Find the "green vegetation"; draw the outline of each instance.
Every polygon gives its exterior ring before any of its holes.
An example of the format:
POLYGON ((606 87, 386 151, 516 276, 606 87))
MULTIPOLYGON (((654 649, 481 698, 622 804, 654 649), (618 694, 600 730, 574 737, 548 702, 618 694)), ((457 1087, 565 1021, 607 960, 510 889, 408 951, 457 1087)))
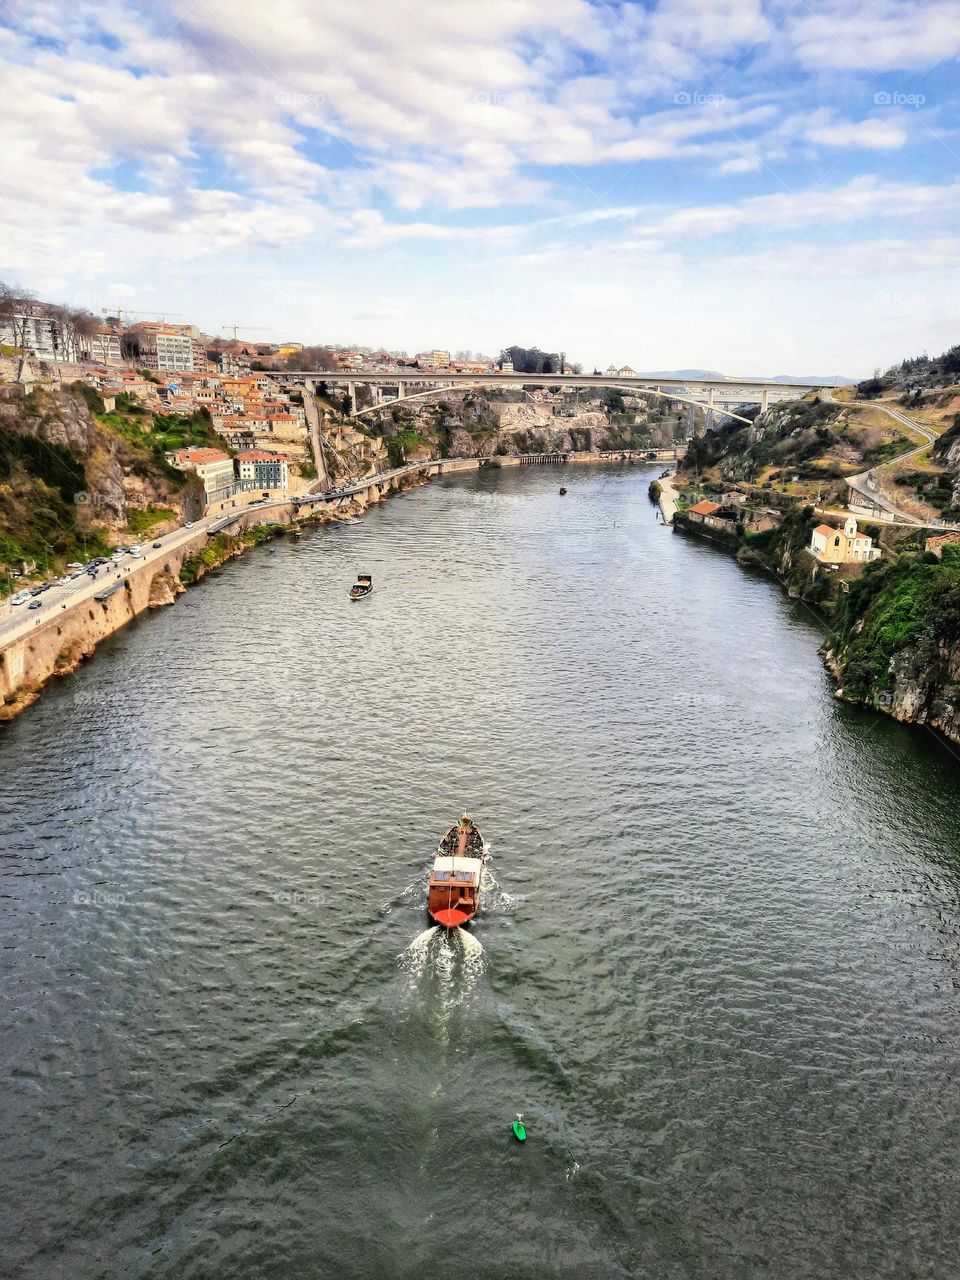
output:
POLYGON ((913 489, 921 499, 937 509, 943 517, 949 520, 960 518, 960 509, 953 507, 953 486, 950 475, 943 471, 916 471, 900 474, 894 478, 897 485, 913 489))
POLYGON ((172 509, 149 506, 142 508, 127 507, 127 527, 130 532, 142 536, 146 534, 158 524, 174 519, 176 514, 172 509))
POLYGON ((856 385, 857 396, 870 399, 890 390, 908 390, 947 385, 960 381, 960 344, 935 357, 924 355, 904 360, 899 366, 893 366, 882 375, 877 375, 856 385))
POLYGON ((836 634, 832 643, 841 660, 841 678, 845 693, 855 700, 870 701, 893 686, 892 662, 909 649, 912 664, 947 681, 943 654, 960 643, 960 546, 945 546, 942 561, 927 555, 904 555, 894 562, 878 562, 868 567, 862 578, 852 583, 838 610, 836 634))
POLYGON ((1 432, 0 437, 0 596, 6 596, 16 589, 12 571, 23 572, 24 565, 36 567, 31 572, 47 576, 70 561, 103 552, 107 545, 102 533, 86 526, 88 508, 75 506, 74 497, 85 489, 83 462, 64 446, 48 443, 33 436, 1 432))
POLYGON ((224 531, 213 536, 202 550, 185 557, 178 576, 184 585, 191 585, 200 579, 209 570, 219 566, 232 556, 241 552, 244 548, 265 542, 284 531, 281 525, 257 525, 237 535, 224 531))
POLYGON ((397 435, 387 441, 388 460, 391 467, 399 467, 404 465, 407 460, 407 452, 426 443, 423 438, 415 429, 405 428, 398 431, 397 435))

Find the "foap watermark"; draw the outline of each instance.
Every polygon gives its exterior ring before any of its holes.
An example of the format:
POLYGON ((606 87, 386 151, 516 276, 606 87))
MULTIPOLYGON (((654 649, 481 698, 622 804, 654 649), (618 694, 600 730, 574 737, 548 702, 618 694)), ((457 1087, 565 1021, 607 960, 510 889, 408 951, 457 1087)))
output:
POLYGON ((78 890, 73 893, 73 904, 79 906, 101 908, 116 908, 126 905, 125 895, 119 892, 99 889, 78 890))
POLYGON ((683 690, 672 693, 672 701, 677 705, 692 708, 720 708, 730 705, 730 700, 722 694, 716 693, 704 694, 683 690))
POLYGON ((479 91, 475 96, 475 101, 481 105, 515 108, 523 106, 527 100, 523 93, 497 91, 479 91))
POLYGON ((73 501, 76 506, 82 506, 94 508, 105 508, 116 509, 118 505, 116 497, 102 493, 80 490, 74 494, 73 501))
POLYGON ((926 96, 921 93, 908 93, 901 91, 878 91, 873 96, 874 106, 910 107, 919 110, 926 102, 926 96))
POLYGON ((723 104, 726 100, 725 95, 717 93, 706 93, 699 91, 692 90, 690 91, 680 91, 674 94, 673 99, 674 104, 678 106, 715 106, 723 104))
POLYGON ((292 90, 278 90, 273 95, 273 103, 292 111, 308 109, 318 109, 326 104, 326 95, 314 92, 310 93, 292 90))
POLYGON ((929 305, 929 296, 922 293, 914 292, 881 291, 874 294, 874 302, 877 306, 895 308, 899 310, 921 311, 929 305))
POLYGON ((722 907, 728 904, 729 895, 725 893, 709 893, 701 891, 694 891, 676 890, 672 895, 672 899, 675 905, 684 906, 722 907))
POLYGON ((322 906, 325 901, 325 895, 318 892, 305 892, 294 890, 278 890, 272 896, 275 904, 283 906, 301 907, 305 906, 310 907, 322 906))

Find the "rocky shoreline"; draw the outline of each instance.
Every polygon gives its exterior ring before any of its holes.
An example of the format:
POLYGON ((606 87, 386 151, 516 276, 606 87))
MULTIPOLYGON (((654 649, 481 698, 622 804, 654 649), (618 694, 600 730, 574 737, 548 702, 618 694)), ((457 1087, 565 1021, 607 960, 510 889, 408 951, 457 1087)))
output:
MULTIPOLYGON (((884 660, 876 674, 860 675, 860 689, 850 675, 855 656, 850 651, 863 633, 872 599, 851 604, 851 592, 842 592, 831 613, 825 611, 822 601, 806 599, 797 586, 797 563, 805 539, 797 536, 784 538, 772 555, 760 555, 743 541, 725 537, 678 514, 674 528, 727 550, 745 567, 763 568, 793 600, 801 600, 822 623, 827 632, 819 653, 836 686, 835 697, 851 705, 881 713, 901 723, 931 728, 950 742, 960 744, 960 637, 934 642, 929 634, 921 632, 914 643, 902 646, 884 660)), ((942 571, 942 566, 920 565, 919 570, 942 571)), ((795 535, 802 526, 795 520, 795 535)), ((905 573, 915 568, 908 564, 905 573)))

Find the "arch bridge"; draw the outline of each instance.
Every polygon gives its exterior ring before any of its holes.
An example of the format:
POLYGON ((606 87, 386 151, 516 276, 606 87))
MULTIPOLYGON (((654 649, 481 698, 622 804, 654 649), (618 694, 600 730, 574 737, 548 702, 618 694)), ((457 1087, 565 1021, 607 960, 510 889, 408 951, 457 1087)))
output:
POLYGON ((313 392, 319 383, 346 388, 350 398, 353 415, 359 417, 377 412, 385 406, 455 389, 476 390, 507 387, 522 389, 530 387, 577 390, 614 389, 633 394, 643 393, 704 409, 712 409, 742 421, 748 421, 730 411, 733 406, 756 404, 763 413, 774 402, 828 389, 820 383, 783 383, 762 379, 670 378, 638 375, 531 374, 494 372, 483 374, 404 368, 388 371, 382 370, 294 371, 270 372, 267 376, 289 383, 303 383, 313 392), (357 405, 357 386, 370 386, 379 400, 383 387, 397 392, 390 399, 361 410, 357 405))
MULTIPOLYGON (((723 406, 731 401, 726 398, 718 401, 712 394, 706 402, 675 393, 620 384, 606 384, 607 388, 631 394, 650 396, 700 409, 706 417, 715 412, 751 426, 751 420, 733 412, 723 406)), ((394 406, 427 399, 431 397, 447 394, 452 390, 477 391, 500 385, 492 380, 482 380, 469 384, 459 384, 455 387, 442 386, 408 394, 401 394, 362 409, 354 409, 351 416, 358 419, 389 409, 394 406)), ((731 402, 739 405, 745 402, 738 399, 731 402)), ((355 405, 355 395, 351 405, 355 405)))

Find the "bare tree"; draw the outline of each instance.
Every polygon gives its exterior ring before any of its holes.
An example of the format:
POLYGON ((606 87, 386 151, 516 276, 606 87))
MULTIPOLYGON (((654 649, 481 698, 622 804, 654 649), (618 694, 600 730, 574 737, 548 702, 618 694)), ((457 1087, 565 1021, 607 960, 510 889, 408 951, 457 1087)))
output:
POLYGON ((311 346, 292 353, 286 358, 286 367, 292 370, 322 370, 331 371, 337 368, 332 353, 328 348, 320 346, 311 346))
POLYGON ((21 381, 26 355, 26 341, 27 329, 35 304, 35 295, 31 292, 0 282, 0 327, 7 331, 11 339, 11 345, 19 351, 19 359, 16 380, 21 381))

